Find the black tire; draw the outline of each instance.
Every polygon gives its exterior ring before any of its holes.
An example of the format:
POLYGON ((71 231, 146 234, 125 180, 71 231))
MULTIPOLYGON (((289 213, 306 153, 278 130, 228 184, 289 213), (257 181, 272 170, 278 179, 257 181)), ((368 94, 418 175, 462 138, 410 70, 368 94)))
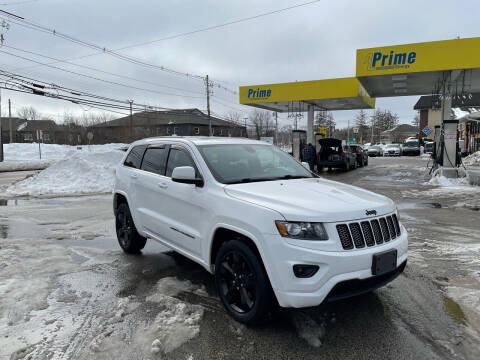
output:
POLYGON ((317 172, 319 173, 323 172, 324 168, 323 166, 318 166, 317 164, 317 172))
POLYGON ((122 203, 117 207, 116 216, 116 224, 115 222, 116 229, 117 239, 121 248, 127 253, 135 254, 140 252, 145 246, 147 239, 138 233, 136 228, 128 206, 126 203, 122 203))
POLYGON ((367 157, 365 162, 365 166, 369 166, 368 165, 369 158, 367 157))
POLYGON ((228 314, 237 321, 246 324, 257 324, 264 321, 272 308, 273 300, 272 292, 269 281, 262 264, 256 255, 246 244, 239 240, 231 240, 224 243, 219 250, 215 262, 215 283, 220 298, 228 314))

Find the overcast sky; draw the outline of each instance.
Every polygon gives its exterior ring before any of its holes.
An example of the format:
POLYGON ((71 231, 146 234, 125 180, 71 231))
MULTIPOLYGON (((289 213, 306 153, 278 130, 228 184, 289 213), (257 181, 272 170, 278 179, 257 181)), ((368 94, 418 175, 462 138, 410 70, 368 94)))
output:
MULTIPOLYGON (((479 36, 478 16, 480 4, 477 0, 463 1, 363 0, 326 0, 280 13, 225 27, 121 51, 125 54, 180 71, 202 75, 209 74, 217 83, 236 91, 242 85, 355 76, 355 50, 361 48, 407 43, 479 36)), ((0 0, 2 9, 16 14, 28 20, 68 34, 85 41, 114 49, 219 24, 302 3, 308 0, 134 0, 43 0, 21 3, 26 0, 0 0)), ((107 80, 182 96, 166 95, 112 85, 41 66, 32 67, 31 62, 0 53, 0 69, 76 89, 120 99, 133 99, 137 102, 171 108, 193 108, 206 109, 203 82, 130 63, 101 53, 75 62, 76 63, 154 83, 150 84, 126 80, 65 64, 54 65, 107 80), (160 86, 176 87, 182 90, 174 90, 160 86)), ((61 59, 91 54, 95 51, 49 34, 11 24, 10 28, 4 35, 6 45, 61 59)), ((66 102, 2 90, 2 113, 5 113, 7 98, 11 98, 14 110, 25 105, 32 105, 42 112, 61 120, 64 112, 80 113, 93 110, 66 102)), ((391 110, 399 115, 401 122, 410 122, 415 114, 412 108, 419 97, 377 98, 377 107, 391 110)), ((238 108, 246 117, 251 108, 239 105, 238 96, 215 87, 212 102, 212 111, 221 115, 238 108)), ((338 127, 345 127, 349 118, 352 122, 356 111, 338 111, 334 113, 338 127)), ((5 48, 0 49, 42 62, 52 62, 47 59, 5 48)), ((281 116, 283 125, 288 122, 285 116, 281 116)))

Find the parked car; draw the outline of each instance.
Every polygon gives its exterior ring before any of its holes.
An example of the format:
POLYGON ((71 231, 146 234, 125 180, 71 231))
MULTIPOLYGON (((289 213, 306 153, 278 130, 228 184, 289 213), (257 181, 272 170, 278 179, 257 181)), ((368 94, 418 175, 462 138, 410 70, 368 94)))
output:
POLYGON ((411 155, 416 156, 420 155, 421 151, 420 149, 420 145, 418 139, 413 139, 415 140, 407 140, 403 146, 402 148, 403 152, 403 155, 407 156, 411 155))
POLYGON ((158 137, 133 142, 116 170, 113 201, 116 232, 120 247, 127 253, 139 253, 145 246, 147 239, 153 239, 198 263, 214 276, 218 295, 228 314, 238 321, 249 324, 261 321, 278 304, 283 307, 309 307, 371 291, 393 280, 404 270, 407 260, 408 234, 400 222, 395 203, 387 197, 349 185, 320 178, 308 170, 292 157, 274 146, 260 141, 230 138, 158 137))
POLYGON ((356 156, 357 166, 358 166, 362 167, 368 165, 368 155, 366 150, 364 150, 363 146, 358 144, 354 144, 356 145, 350 145, 351 150, 356 154, 356 156))
POLYGON ((317 169, 320 173, 326 167, 330 170, 333 168, 338 168, 346 170, 353 169, 357 167, 356 155, 348 145, 342 145, 342 140, 331 138, 327 138, 318 140, 319 147, 317 159, 317 169))
POLYGON ((383 156, 383 150, 381 146, 377 145, 373 145, 368 148, 367 155, 370 157, 374 157, 383 156))
POLYGON ((424 147, 424 152, 427 154, 432 154, 434 149, 434 142, 425 142, 424 147))
POLYGON ((402 154, 402 150, 399 144, 388 144, 385 149, 383 155, 386 156, 401 156, 402 154))

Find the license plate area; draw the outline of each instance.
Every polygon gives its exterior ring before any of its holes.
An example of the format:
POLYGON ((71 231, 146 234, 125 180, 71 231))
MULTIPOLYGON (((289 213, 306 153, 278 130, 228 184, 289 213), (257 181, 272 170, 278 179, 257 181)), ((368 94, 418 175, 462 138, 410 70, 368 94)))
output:
POLYGON ((397 249, 392 249, 394 250, 390 250, 380 253, 374 254, 372 261, 372 275, 382 275, 386 273, 390 272, 396 269, 397 265, 397 249))

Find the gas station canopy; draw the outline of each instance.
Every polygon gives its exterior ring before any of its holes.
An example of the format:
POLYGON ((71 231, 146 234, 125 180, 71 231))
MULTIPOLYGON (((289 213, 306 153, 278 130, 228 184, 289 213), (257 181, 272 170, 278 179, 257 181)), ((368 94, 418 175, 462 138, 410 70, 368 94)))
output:
POLYGON ((292 112, 307 111, 308 105, 328 110, 372 109, 375 105, 375 97, 389 97, 434 94, 441 94, 443 86, 448 85, 451 96, 480 92, 480 37, 429 42, 387 46, 375 48, 358 49, 356 61, 356 77, 283 83, 246 86, 240 86, 240 104, 258 107, 268 110, 282 112, 292 112))
POLYGON ((375 99, 371 98, 360 83, 354 76, 349 78, 342 78, 284 83, 260 85, 244 86, 240 87, 240 103, 246 105, 254 106, 268 110, 280 112, 297 112, 306 111, 309 106, 313 106, 329 110, 371 109, 375 107, 375 99))
POLYGON ((432 94, 437 92, 445 81, 454 85, 450 90, 451 94, 480 92, 480 38, 466 38, 449 40, 399 45, 362 49, 357 50, 356 67, 356 76, 367 91, 373 97, 385 97, 432 94))

